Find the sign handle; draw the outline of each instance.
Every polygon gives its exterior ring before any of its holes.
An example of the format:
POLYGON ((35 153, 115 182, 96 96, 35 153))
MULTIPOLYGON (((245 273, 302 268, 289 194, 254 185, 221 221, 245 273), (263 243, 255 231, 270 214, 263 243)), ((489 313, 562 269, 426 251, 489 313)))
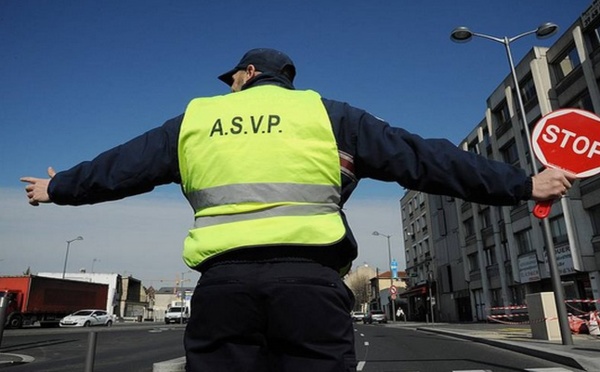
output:
POLYGON ((536 203, 533 209, 533 213, 537 218, 542 219, 547 218, 550 213, 553 202, 553 200, 544 200, 546 201, 542 201, 536 202, 536 203))

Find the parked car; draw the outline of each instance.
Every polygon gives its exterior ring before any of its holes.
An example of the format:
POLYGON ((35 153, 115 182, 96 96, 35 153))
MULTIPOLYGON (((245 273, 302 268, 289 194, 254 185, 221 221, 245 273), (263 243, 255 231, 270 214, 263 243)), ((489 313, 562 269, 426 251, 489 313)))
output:
POLYGON ((353 321, 358 322, 362 321, 364 318, 365 317, 365 313, 364 312, 360 312, 354 311, 351 313, 351 317, 353 321))
POLYGON ((108 314, 105 310, 86 309, 84 310, 80 310, 67 316, 60 320, 59 325, 61 327, 79 327, 102 326, 112 326, 113 320, 112 316, 108 314))
POLYGON ((372 324, 373 322, 382 323, 387 323, 387 317, 383 311, 381 310, 372 310, 367 313, 363 319, 363 323, 366 324, 372 324))

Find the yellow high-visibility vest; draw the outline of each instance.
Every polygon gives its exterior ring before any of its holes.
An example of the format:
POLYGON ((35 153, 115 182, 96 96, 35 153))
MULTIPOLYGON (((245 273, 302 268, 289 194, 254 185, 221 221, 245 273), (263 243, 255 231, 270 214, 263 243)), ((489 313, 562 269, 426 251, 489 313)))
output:
POLYGON ((183 191, 195 212, 195 223, 185 240, 183 256, 187 266, 196 267, 206 259, 232 249, 244 247, 275 245, 329 245, 341 240, 346 233, 340 214, 341 180, 338 150, 329 119, 319 95, 313 91, 298 91, 267 85, 226 95, 192 100, 186 110, 179 137, 178 152, 183 191))

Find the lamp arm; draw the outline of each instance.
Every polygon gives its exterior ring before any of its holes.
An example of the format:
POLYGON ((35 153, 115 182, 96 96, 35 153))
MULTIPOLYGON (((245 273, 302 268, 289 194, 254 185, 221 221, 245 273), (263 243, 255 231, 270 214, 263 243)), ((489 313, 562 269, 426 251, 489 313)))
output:
POLYGON ((504 39, 488 35, 479 33, 474 33, 473 31, 472 35, 478 37, 484 38, 490 40, 503 44, 505 43, 505 41, 504 39))
POLYGON ((513 37, 508 39, 508 41, 509 43, 521 38, 528 35, 533 34, 537 32, 537 28, 536 30, 533 30, 525 32, 513 37))

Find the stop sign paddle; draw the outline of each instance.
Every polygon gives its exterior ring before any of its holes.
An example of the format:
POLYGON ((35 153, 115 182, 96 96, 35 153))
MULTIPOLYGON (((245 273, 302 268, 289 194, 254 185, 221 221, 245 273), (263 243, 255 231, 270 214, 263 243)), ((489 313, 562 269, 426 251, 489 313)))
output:
MULTIPOLYGON (((590 177, 600 172, 600 117, 583 110, 569 108, 554 111, 541 118, 534 128, 532 135, 532 146, 534 154, 545 167, 563 170, 579 178, 590 177)), ((551 211, 552 200, 536 203, 533 212, 535 216, 541 219, 547 217, 551 211)))

